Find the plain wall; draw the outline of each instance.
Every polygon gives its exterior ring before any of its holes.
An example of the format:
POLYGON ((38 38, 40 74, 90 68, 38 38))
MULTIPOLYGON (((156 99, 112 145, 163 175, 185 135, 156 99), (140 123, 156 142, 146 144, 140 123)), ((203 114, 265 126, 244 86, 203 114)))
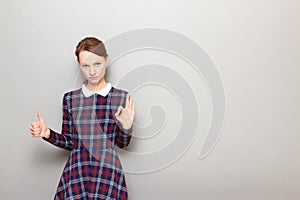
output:
MULTIPOLYGON (((57 131, 61 129, 61 102, 63 93, 81 85, 74 81, 78 67, 74 54, 75 46, 79 40, 88 35, 97 36, 105 41, 120 33, 140 28, 151 27, 172 30, 185 35, 200 45, 212 60, 222 78, 226 94, 226 120, 220 139, 214 149, 205 159, 199 160, 197 155, 204 136, 200 132, 191 146, 180 159, 168 167, 151 173, 134 174, 126 173, 130 200, 170 199, 242 200, 297 200, 300 195, 300 142, 299 113, 300 87, 299 83, 300 21, 300 1, 267 0, 197 1, 188 0, 184 1, 137 1, 133 0, 119 1, 56 1, 11 0, 1 2, 0 17, 1 29, 0 33, 1 77, 2 100, 0 117, 2 130, 0 143, 1 147, 0 188, 1 199, 28 199, 35 200, 52 199, 69 152, 57 148, 40 139, 33 139, 29 134, 29 123, 37 120, 36 112, 40 110, 47 125, 57 131)), ((205 130, 209 121, 205 116, 211 116, 211 109, 205 109, 208 101, 204 101, 201 114, 203 118, 201 130, 205 130)), ((136 98, 137 112, 142 119, 143 102, 137 93, 136 98)), ((153 141, 158 146, 168 139, 153 141)), ((207 100, 207 94, 203 90, 200 95, 207 100)), ((146 121, 148 113, 144 113, 146 121)))

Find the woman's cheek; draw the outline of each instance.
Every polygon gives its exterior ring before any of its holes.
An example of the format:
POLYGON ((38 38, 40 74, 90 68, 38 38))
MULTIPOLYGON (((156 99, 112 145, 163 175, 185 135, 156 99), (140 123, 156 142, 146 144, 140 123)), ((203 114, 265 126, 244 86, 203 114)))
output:
POLYGON ((87 79, 88 77, 88 76, 87 72, 83 69, 81 67, 81 72, 84 78, 87 79))
POLYGON ((104 69, 100 71, 100 77, 104 77, 105 75, 105 73, 106 69, 104 69))

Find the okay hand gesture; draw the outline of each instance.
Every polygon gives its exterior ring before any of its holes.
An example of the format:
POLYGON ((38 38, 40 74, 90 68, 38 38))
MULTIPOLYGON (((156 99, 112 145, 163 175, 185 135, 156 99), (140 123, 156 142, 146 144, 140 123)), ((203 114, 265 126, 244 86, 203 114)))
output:
POLYGON ((134 109, 134 103, 132 97, 128 94, 127 93, 126 100, 126 104, 124 109, 122 106, 119 106, 117 112, 116 111, 115 115, 117 119, 121 124, 123 129, 127 129, 126 130, 130 129, 133 123, 134 115, 135 114, 134 109))

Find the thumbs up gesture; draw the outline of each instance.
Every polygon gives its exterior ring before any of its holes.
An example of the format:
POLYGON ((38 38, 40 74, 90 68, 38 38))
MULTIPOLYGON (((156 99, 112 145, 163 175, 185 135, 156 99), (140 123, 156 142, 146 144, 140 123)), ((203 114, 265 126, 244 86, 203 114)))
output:
POLYGON ((45 124, 40 112, 37 113, 38 121, 36 122, 32 122, 30 125, 30 129, 29 127, 31 135, 31 136, 36 138, 39 137, 44 137, 49 138, 50 134, 50 132, 49 128, 47 128, 46 124, 45 124))

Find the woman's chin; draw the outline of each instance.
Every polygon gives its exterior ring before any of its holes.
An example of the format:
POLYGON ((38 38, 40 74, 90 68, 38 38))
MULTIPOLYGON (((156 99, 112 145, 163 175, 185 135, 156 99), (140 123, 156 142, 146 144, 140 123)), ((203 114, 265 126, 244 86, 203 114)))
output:
POLYGON ((99 83, 101 81, 98 79, 92 79, 88 81, 90 83, 88 84, 94 85, 99 83))

